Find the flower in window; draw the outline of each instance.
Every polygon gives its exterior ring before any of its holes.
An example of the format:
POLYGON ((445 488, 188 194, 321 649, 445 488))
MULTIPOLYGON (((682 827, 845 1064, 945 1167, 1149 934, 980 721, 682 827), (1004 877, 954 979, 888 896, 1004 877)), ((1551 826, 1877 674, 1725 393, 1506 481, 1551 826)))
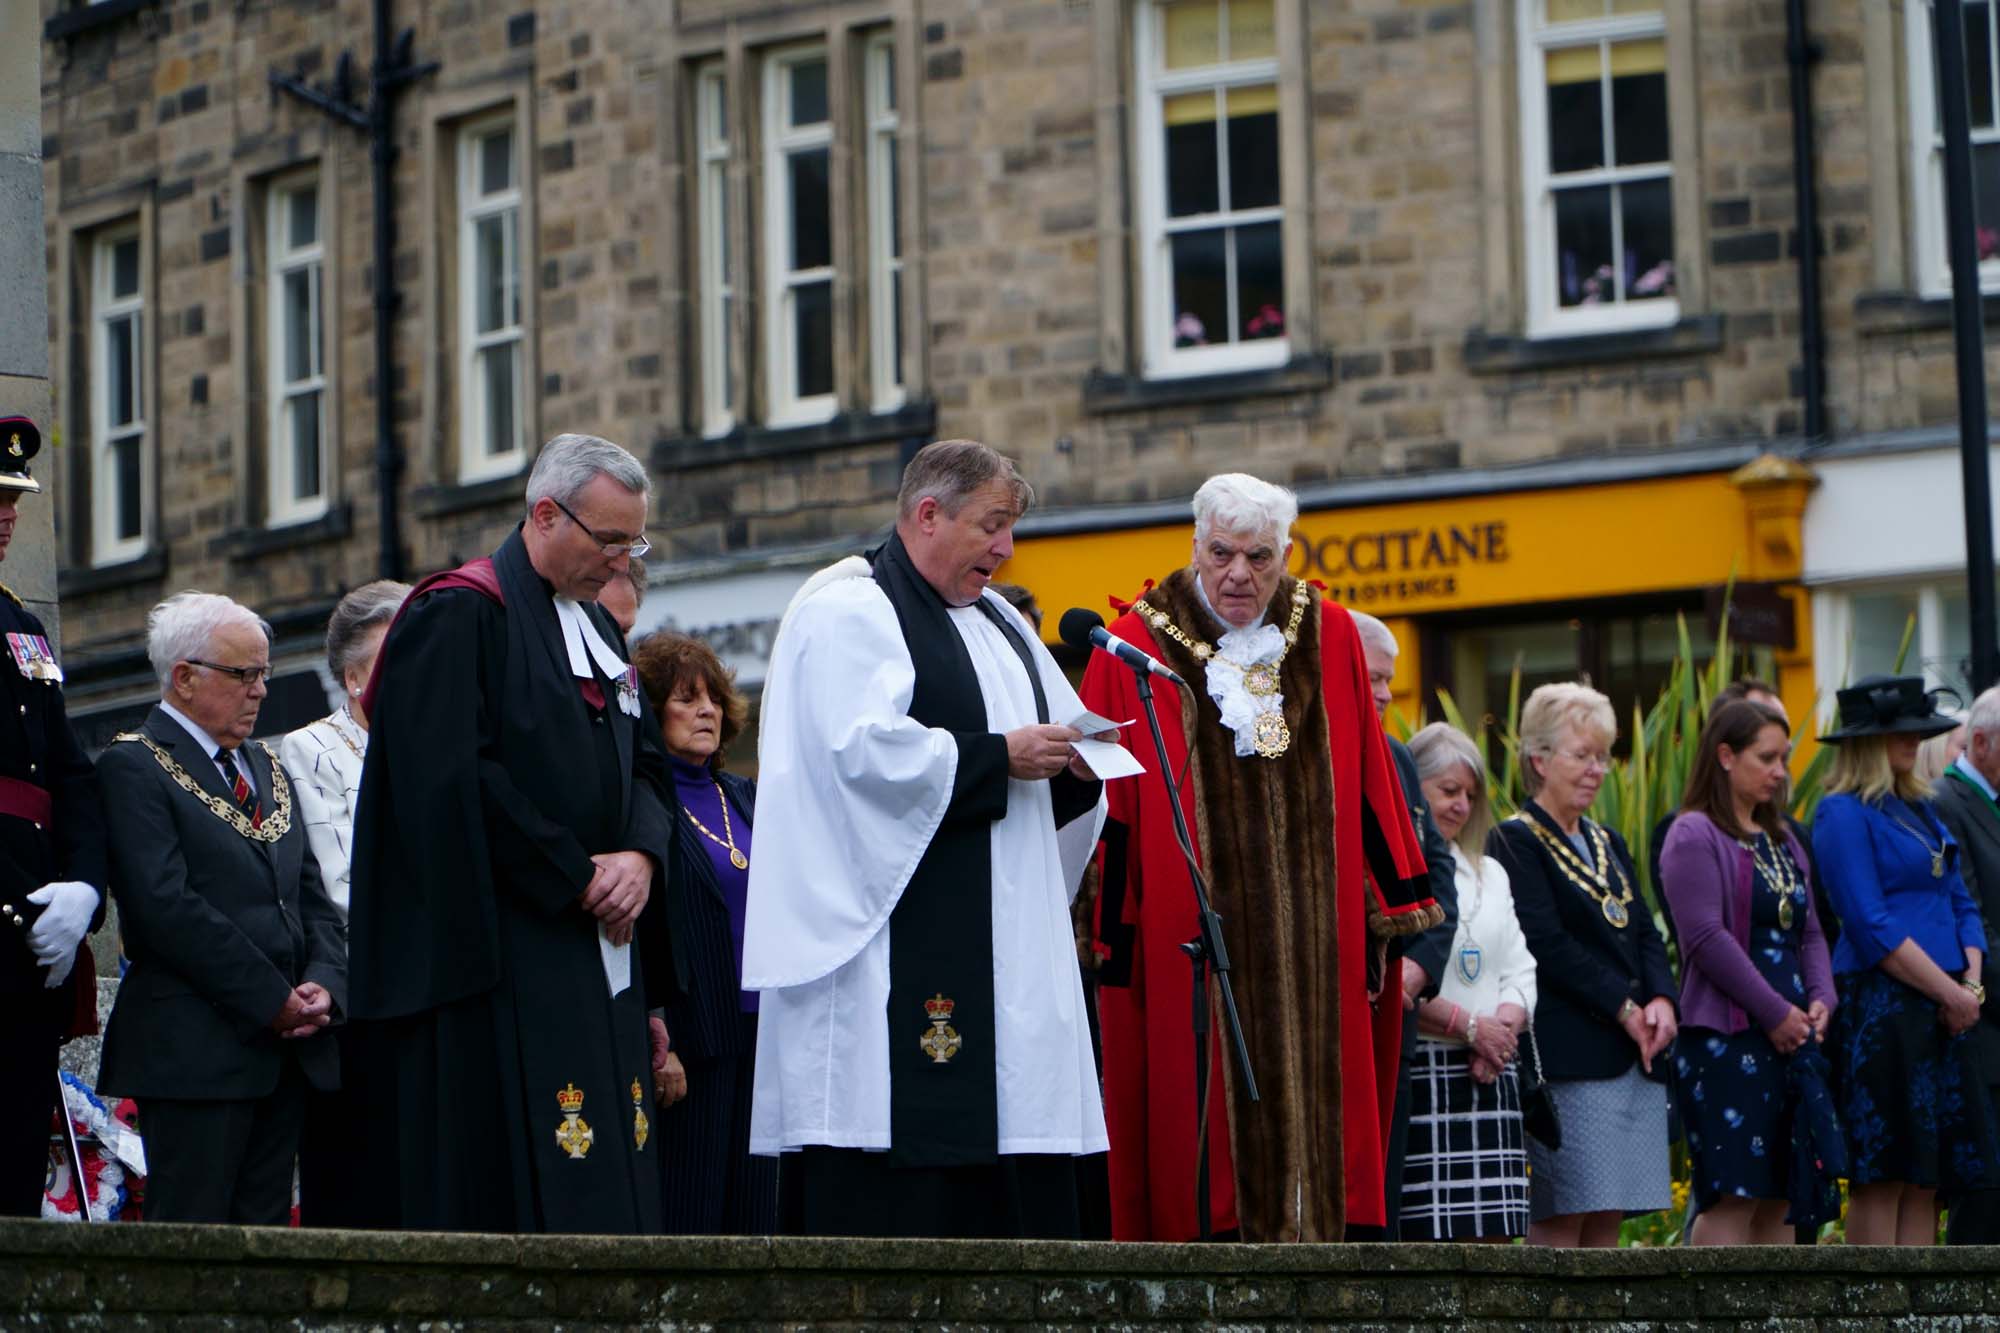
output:
POLYGON ((1285 323, 1282 311, 1274 304, 1264 303, 1245 325, 1245 336, 1252 338, 1273 337, 1281 335, 1284 330, 1285 323))
POLYGON ((1205 327, 1202 320, 1192 312, 1181 312, 1174 325, 1174 339, 1176 347, 1206 346, 1207 338, 1205 327))
POLYGON ((1638 276, 1629 286, 1629 293, 1634 296, 1649 296, 1671 293, 1674 289, 1674 266, 1672 260, 1662 260, 1638 276))

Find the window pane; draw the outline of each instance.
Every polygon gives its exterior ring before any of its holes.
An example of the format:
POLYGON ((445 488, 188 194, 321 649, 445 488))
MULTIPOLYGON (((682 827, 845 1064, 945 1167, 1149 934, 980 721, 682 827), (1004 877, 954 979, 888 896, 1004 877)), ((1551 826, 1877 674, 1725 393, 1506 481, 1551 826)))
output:
POLYGON ((487 454, 493 456, 512 452, 516 446, 516 361, 520 345, 516 341, 484 349, 480 352, 480 366, 484 389, 486 435, 483 445, 487 454))
POLYGON ((790 180, 792 212, 792 267, 794 271, 825 267, 831 263, 831 242, 829 200, 829 154, 825 148, 787 154, 787 164, 790 180))
POLYGON ((286 382, 293 382, 316 375, 318 369, 314 362, 313 312, 312 287, 317 271, 316 267, 294 270, 283 274, 284 364, 283 371, 286 382))
POLYGON ((140 246, 136 236, 114 243, 112 255, 112 296, 117 299, 129 298, 138 295, 139 283, 140 246))
POLYGON ((1596 45, 1555 50, 1547 53, 1547 115, 1551 173, 1559 173, 1594 168, 1604 165, 1601 87, 1601 51, 1596 45))
POLYGON ((1611 190, 1609 186, 1555 191, 1558 301, 1564 307, 1610 303, 1615 297, 1611 218, 1611 190))
POLYGON ((1220 61, 1218 6, 1211 0, 1182 0, 1164 9, 1164 64, 1167 70, 1212 64, 1220 61))
POLYGON ((1994 107, 1992 87, 1993 60, 1992 45, 1992 15, 1990 5, 1969 3, 1964 6, 1965 22, 1965 41, 1971 126, 1975 129, 1992 128, 1994 124, 1994 107))
POLYGON ((1164 99, 1167 215, 1173 217, 1212 213, 1220 208, 1216 131, 1216 96, 1211 90, 1164 99))
POLYGON ((887 172, 889 255, 893 258, 902 255, 900 225, 900 183, 898 170, 899 156, 899 145, 894 136, 888 136, 885 141, 886 161, 885 168, 887 172))
POLYGON ((1853 635, 1850 660, 1846 665, 1846 680, 1853 681, 1869 674, 1889 674, 1898 670, 1916 667, 1919 650, 1918 632, 1912 630, 1908 654, 1900 664, 1897 660, 1897 653, 1907 626, 1918 613, 1918 595, 1913 589, 1856 594, 1851 601, 1853 635))
POLYGON ((113 480, 116 488, 115 503, 115 536, 118 541, 137 540, 142 534, 142 472, 141 463, 142 437, 135 435, 117 441, 111 446, 113 480))
POLYGON ((733 350, 734 343, 731 331, 733 315, 733 296, 725 294, 720 300, 720 314, 719 347, 716 352, 720 359, 722 387, 722 402, 716 405, 719 410, 726 412, 735 399, 733 350))
POLYGON ((1283 336, 1285 329, 1283 312, 1282 261, 1279 224, 1274 222, 1234 229, 1238 297, 1237 328, 1240 340, 1251 340, 1283 336))
POLYGON ((318 242, 318 199, 316 186, 303 186, 287 193, 287 243, 290 248, 297 249, 312 246, 318 242))
POLYGON ((290 433, 292 446, 292 489, 294 501, 306 501, 319 497, 321 490, 320 392, 314 391, 292 397, 288 403, 290 433))
POLYGON ((884 44, 876 48, 876 58, 878 62, 878 75, 882 105, 885 110, 893 112, 897 109, 897 94, 895 78, 895 58, 893 45, 884 44))
POLYGON ((794 128, 819 124, 828 120, 827 71, 824 59, 814 59, 789 65, 790 94, 790 126, 794 128))
POLYGON ((136 354, 138 330, 136 317, 126 316, 108 321, 106 342, 107 408, 107 427, 118 427, 137 420, 139 388, 136 378, 138 368, 136 354))
POLYGON ((481 194, 489 195, 509 190, 513 184, 513 131, 510 127, 481 138, 479 145, 479 189, 481 194))
POLYGON ((1233 61, 1270 57, 1276 55, 1272 0, 1228 0, 1228 58, 1233 61))
POLYGON ((1665 64, 1665 42, 1659 38, 1648 41, 1618 43, 1611 46, 1613 126, 1616 162, 1621 165, 1667 161, 1670 156, 1665 64))
POLYGON ((715 210, 718 248, 721 270, 716 279, 726 286, 731 281, 732 265, 732 241, 730 225, 730 205, 725 173, 718 167, 711 172, 709 185, 716 203, 715 210))
POLYGON ((900 386, 904 383, 903 370, 903 353, 902 274, 899 270, 892 274, 890 285, 890 322, 891 328, 890 377, 893 384, 900 386))
POLYGON ((1611 0, 1610 12, 1614 15, 1658 14, 1661 10, 1660 0, 1611 0))
POLYGON ((1227 228, 1178 233, 1170 238, 1173 302, 1173 345, 1178 349, 1230 342, 1225 254, 1227 228))
POLYGON ((519 214, 511 210, 479 219, 475 224, 476 330, 483 333, 513 326, 519 322, 519 292, 513 265, 514 243, 519 214))
POLYGON ((710 78, 704 81, 704 89, 710 121, 710 134, 713 142, 725 143, 729 136, 728 110, 724 79, 710 78))
POLYGON ((1547 18, 1551 23, 1600 18, 1605 15, 1605 0, 1547 0, 1547 18))
POLYGON ((1229 205, 1233 210, 1277 205, 1279 200, 1277 88, 1268 86, 1231 89, 1226 98, 1227 133, 1229 160, 1229 205))
POLYGON ((2000 255, 2000 143, 1973 144, 1973 183, 1975 198, 1975 234, 1978 256, 1982 261, 2000 255))
POLYGON ((1671 296, 1675 289, 1670 181, 1662 180, 1624 184, 1619 189, 1622 210, 1626 299, 1632 300, 1671 296))
POLYGON ((1978 692, 1971 687, 1969 616, 1966 591, 1963 584, 1952 584, 1940 589, 1939 600, 1942 619, 1941 634, 1944 653, 1941 658, 1927 660, 1924 665, 1941 683, 1953 687, 1969 702, 1978 692))
POLYGON ((796 384, 796 396, 802 398, 831 393, 833 388, 831 282, 823 280, 796 286, 792 292, 795 313, 794 348, 796 384))

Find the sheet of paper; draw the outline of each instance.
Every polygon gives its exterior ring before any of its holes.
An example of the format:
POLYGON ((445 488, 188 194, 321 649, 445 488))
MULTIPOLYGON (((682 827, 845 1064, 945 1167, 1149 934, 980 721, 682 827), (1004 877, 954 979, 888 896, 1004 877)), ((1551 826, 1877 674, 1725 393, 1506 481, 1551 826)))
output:
POLYGON ((1140 761, 1121 745, 1115 742, 1082 739, 1071 743, 1075 752, 1099 779, 1107 781, 1143 773, 1144 768, 1140 761))
POLYGON ((610 996, 614 998, 631 985, 631 944, 613 946, 602 923, 598 927, 601 958, 610 996))
POLYGON ((1134 721, 1116 722, 1105 718, 1092 712, 1086 710, 1063 724, 1082 732, 1086 738, 1105 731, 1126 729, 1135 725, 1134 721))

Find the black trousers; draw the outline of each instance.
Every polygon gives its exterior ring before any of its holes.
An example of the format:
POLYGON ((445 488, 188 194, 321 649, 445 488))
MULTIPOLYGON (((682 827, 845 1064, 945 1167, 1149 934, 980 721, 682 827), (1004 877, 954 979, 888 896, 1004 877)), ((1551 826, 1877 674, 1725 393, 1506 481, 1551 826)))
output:
POLYGON ((36 1003, 42 996, 0 1000, 0 1073, 0 1161, 0 1216, 39 1218, 51 1160, 52 1113, 55 1107, 61 1024, 50 1005, 36 1003))
POLYGON ((992 1165, 936 1168, 890 1167, 886 1153, 813 1146, 785 1155, 780 1162, 780 1232, 789 1235, 985 1239, 1079 1239, 1080 1232, 1076 1160, 1069 1155, 1003 1154, 992 1165))
POLYGON ((286 1060, 277 1090, 261 1099, 206 1101, 143 1098, 138 1100, 139 1124, 146 1149, 148 1172, 143 1216, 150 1221, 229 1223, 282 1226, 289 1224, 293 1178, 308 1087, 295 1061, 286 1060))
POLYGON ((778 1198, 778 1161, 770 1156, 751 1156, 749 1146, 757 1015, 741 1014, 742 1055, 686 1061, 688 1094, 674 1106, 654 1112, 662 1175, 663 1226, 667 1235, 770 1235, 776 1227, 778 1198))
MULTIPOLYGON (((369 1155, 373 1148, 361 1097, 352 1090, 352 1081, 346 1081, 342 1090, 330 1092, 308 1087, 305 1097, 299 1152, 300 1222, 302 1226, 356 1228, 367 1226, 370 1221, 365 1192, 369 1155)), ((329 1029, 311 1040, 334 1041, 340 1047, 342 1070, 352 1068, 348 1027, 342 1026, 329 1029)))

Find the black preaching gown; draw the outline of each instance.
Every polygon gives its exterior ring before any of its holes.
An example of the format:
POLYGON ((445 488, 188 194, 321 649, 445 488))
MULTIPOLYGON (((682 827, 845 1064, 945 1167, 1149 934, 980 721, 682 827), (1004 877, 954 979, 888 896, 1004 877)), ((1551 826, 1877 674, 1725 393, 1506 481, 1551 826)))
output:
MULTIPOLYGON (((616 683, 598 679, 605 707, 586 704, 569 667, 548 586, 530 568, 518 531, 493 557, 505 606, 472 588, 448 588, 414 597, 386 640, 357 819, 350 953, 357 1070, 376 1149, 370 1222, 379 1226, 480 1231, 642 1233, 660 1230, 660 1190, 644 982, 636 948, 630 951, 632 984, 614 998, 608 993, 596 921, 575 903, 592 874, 591 854, 636 849, 667 865, 672 831, 658 783, 665 761, 650 708, 635 718, 618 709, 616 683)), ((593 606, 608 642, 620 639, 593 606)))

